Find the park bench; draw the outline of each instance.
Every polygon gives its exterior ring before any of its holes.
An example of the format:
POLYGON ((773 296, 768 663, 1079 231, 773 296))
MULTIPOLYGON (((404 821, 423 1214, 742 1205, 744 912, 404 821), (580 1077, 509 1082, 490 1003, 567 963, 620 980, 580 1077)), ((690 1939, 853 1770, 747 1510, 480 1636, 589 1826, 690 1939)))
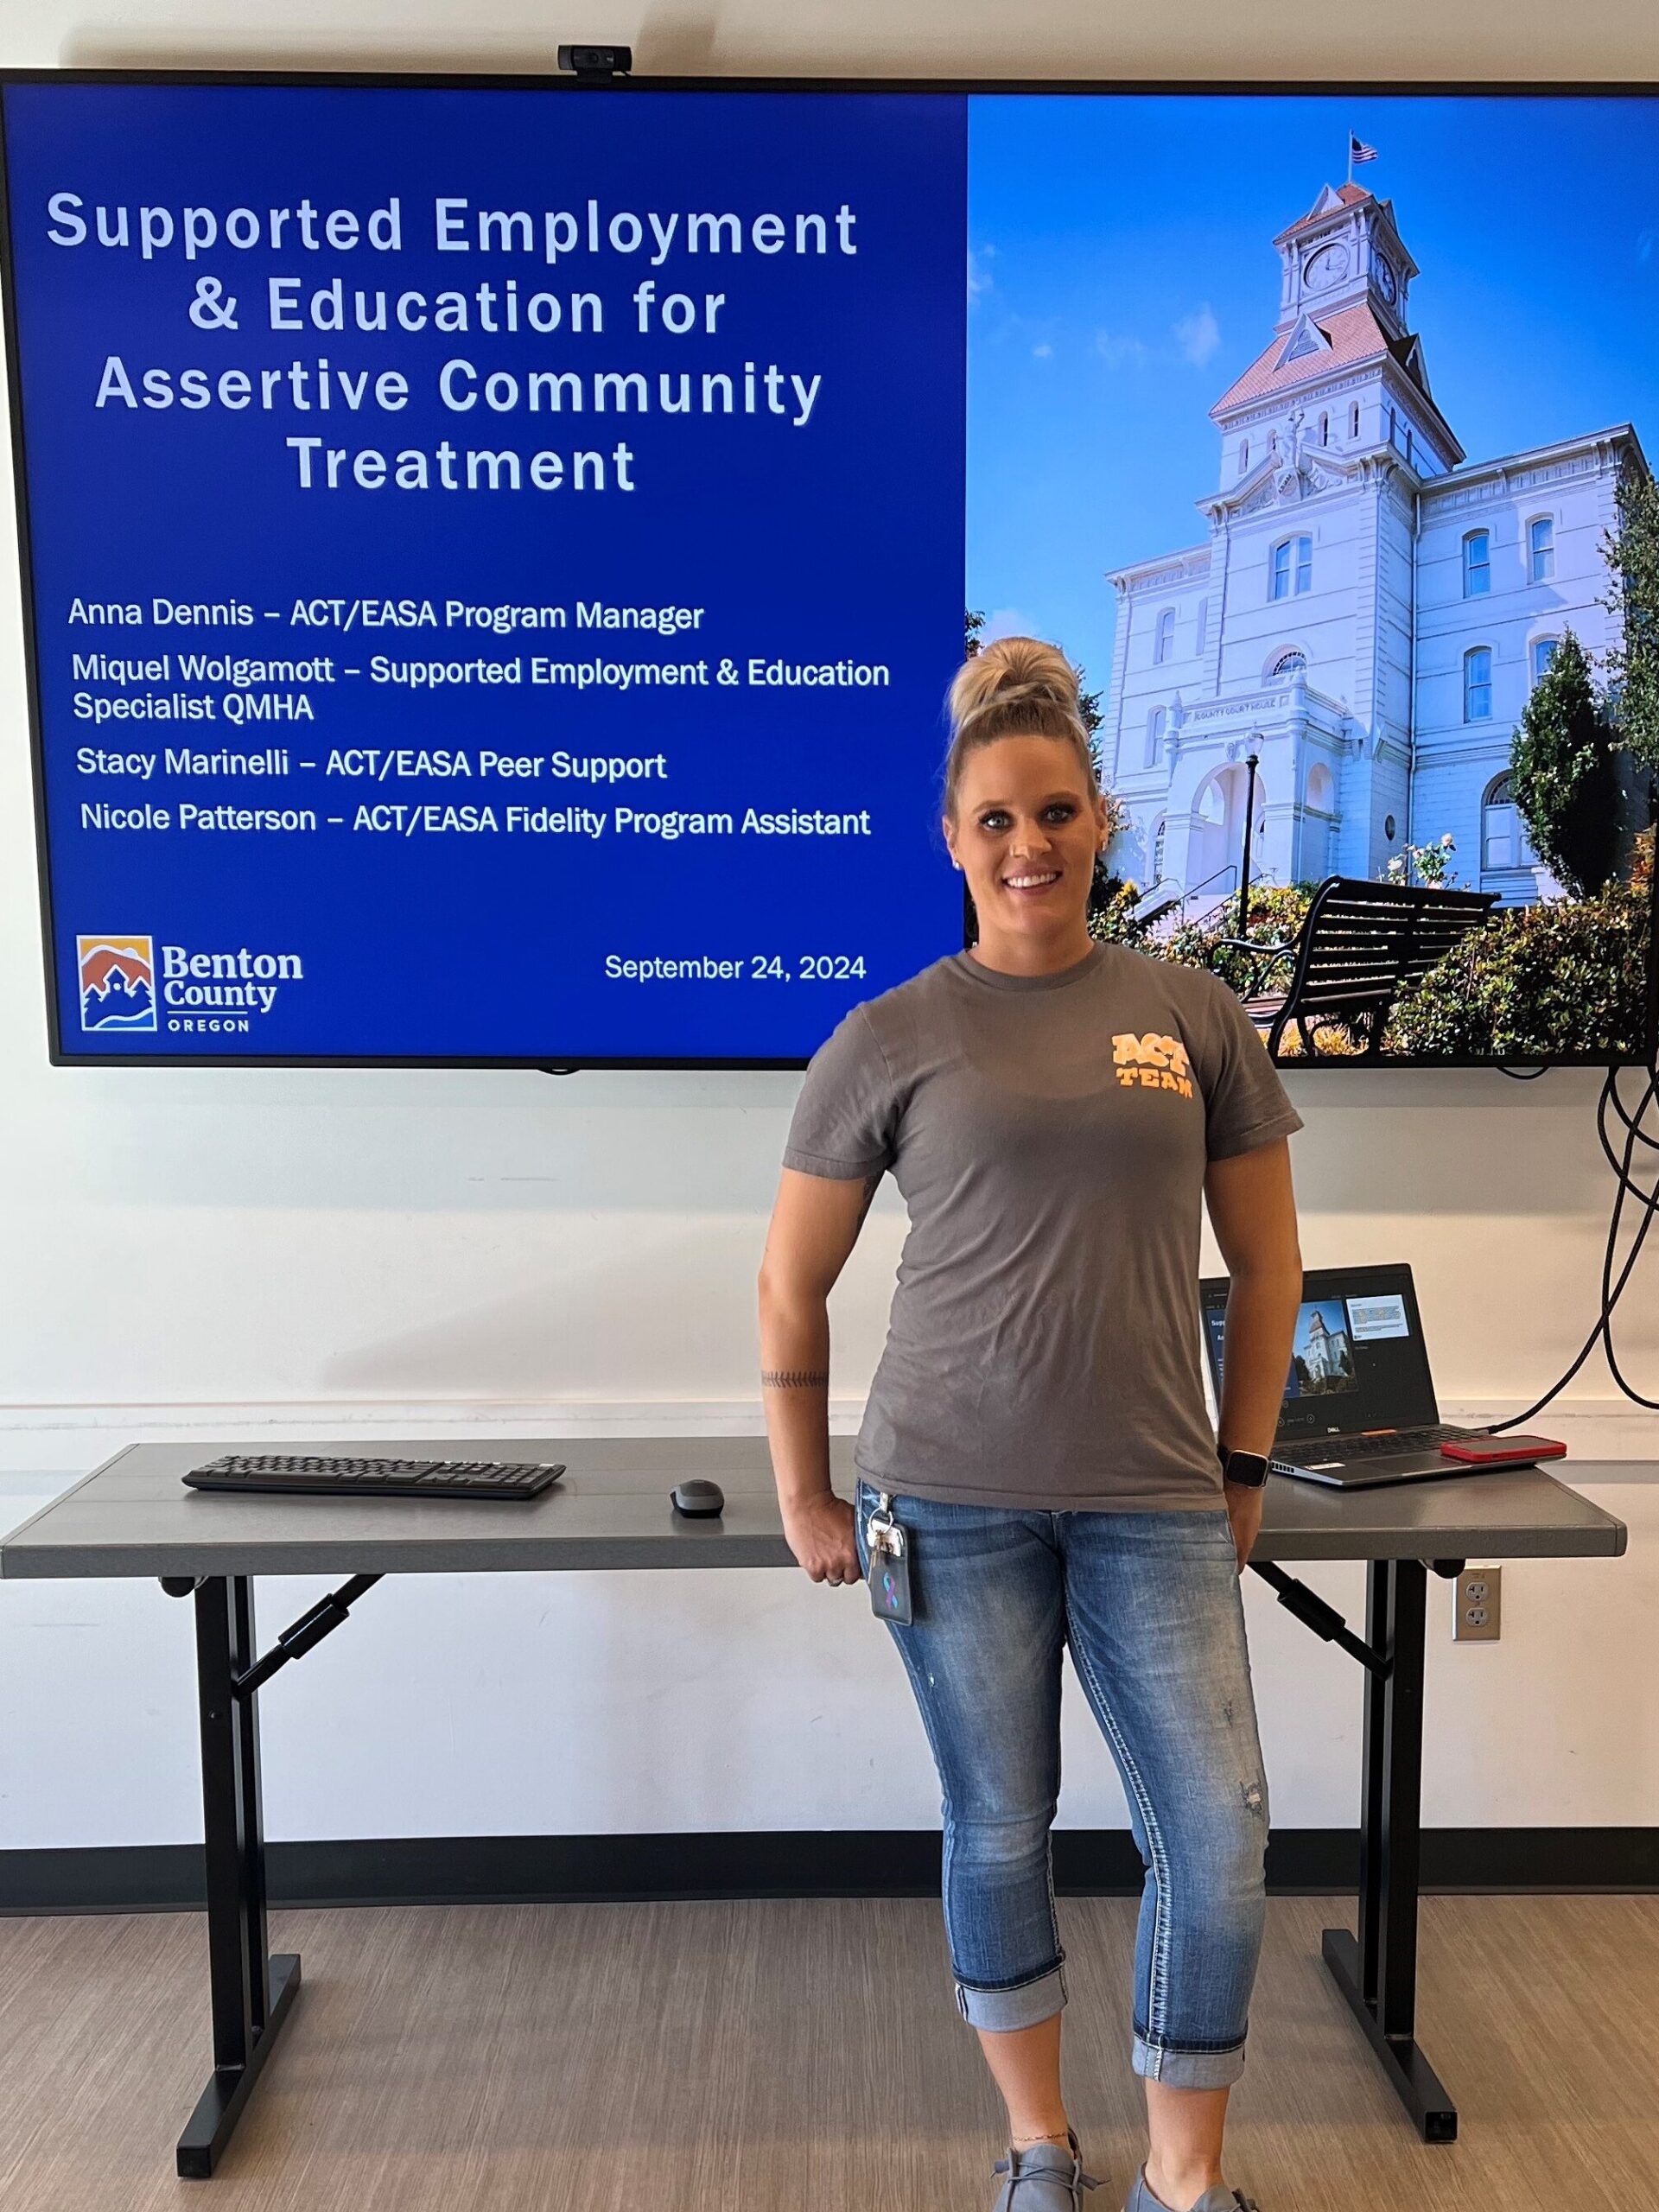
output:
POLYGON ((1224 938, 1217 947, 1244 954, 1253 963, 1249 982, 1241 995, 1252 1022, 1264 1032, 1268 1052, 1277 1058, 1287 1028, 1295 1023, 1306 1058, 1318 1058, 1313 1034, 1322 1023, 1337 1023, 1364 1039, 1363 1057, 1378 1058, 1389 1012, 1402 991, 1418 982, 1469 933, 1484 924, 1497 899, 1494 893, 1332 877, 1319 884, 1297 935, 1271 945, 1241 938, 1224 938), (1291 973, 1282 989, 1267 987, 1274 969, 1287 963, 1291 973))

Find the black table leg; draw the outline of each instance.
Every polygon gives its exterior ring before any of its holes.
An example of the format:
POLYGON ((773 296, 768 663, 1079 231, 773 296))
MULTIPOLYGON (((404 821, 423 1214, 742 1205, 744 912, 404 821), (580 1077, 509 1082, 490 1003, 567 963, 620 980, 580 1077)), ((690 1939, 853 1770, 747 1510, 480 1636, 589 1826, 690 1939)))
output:
POLYGON ((205 1829, 208 1935, 214 2072, 177 2145, 177 2172, 196 2179, 212 2175, 296 1997, 301 1979, 298 1955, 269 1956, 267 1936, 257 1693, 234 1688, 255 1661, 252 1590, 247 1577, 204 1579, 194 1590, 205 1829))
POLYGON ((1322 1955, 1427 2143, 1456 2140, 1456 2108, 1414 2039, 1421 1843, 1421 1809, 1427 1573, 1421 1560, 1386 1560, 1370 1564, 1367 1639, 1390 1662, 1385 1676, 1368 1672, 1365 1679, 1363 1796, 1357 1940, 1344 1929, 1323 1931, 1322 1955))

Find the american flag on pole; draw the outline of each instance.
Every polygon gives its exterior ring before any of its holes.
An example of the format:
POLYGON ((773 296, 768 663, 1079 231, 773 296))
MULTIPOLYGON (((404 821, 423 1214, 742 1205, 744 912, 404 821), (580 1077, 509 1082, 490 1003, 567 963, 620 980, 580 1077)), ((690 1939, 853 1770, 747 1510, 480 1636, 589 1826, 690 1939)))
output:
POLYGON ((1363 142, 1357 136, 1351 131, 1350 137, 1350 168, 1373 161, 1378 157, 1376 149, 1363 142))

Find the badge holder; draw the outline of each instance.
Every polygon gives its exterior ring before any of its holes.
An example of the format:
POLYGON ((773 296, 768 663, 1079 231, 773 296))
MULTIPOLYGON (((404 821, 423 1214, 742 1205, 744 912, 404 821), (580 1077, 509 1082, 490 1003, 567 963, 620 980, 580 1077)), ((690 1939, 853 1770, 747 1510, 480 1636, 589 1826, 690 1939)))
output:
POLYGON ((866 1538, 868 1554, 868 1582, 873 1610, 878 1618, 902 1625, 911 1625, 912 1618, 907 1535, 891 1516, 889 1493, 880 1493, 877 1507, 866 1523, 866 1538))

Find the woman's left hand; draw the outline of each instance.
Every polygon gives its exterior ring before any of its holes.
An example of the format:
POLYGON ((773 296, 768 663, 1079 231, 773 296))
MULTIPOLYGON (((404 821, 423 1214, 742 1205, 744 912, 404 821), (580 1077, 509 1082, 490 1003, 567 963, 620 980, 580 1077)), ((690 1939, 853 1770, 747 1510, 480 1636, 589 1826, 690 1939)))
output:
POLYGON ((1243 1575, 1262 1523, 1266 1489, 1227 1483, 1223 1487, 1236 1550, 1239 1573, 1243 1575))

